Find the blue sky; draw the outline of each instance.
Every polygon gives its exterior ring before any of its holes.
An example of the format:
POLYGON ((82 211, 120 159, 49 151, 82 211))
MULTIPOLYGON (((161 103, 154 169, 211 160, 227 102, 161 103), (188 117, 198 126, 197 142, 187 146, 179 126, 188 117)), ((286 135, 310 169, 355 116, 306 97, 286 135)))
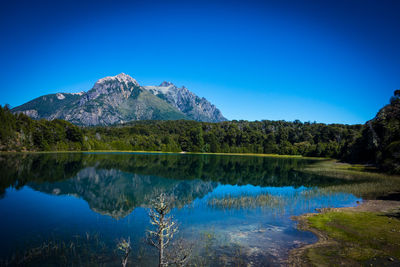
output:
POLYGON ((156 85, 165 80, 170 81, 179 86, 183 85, 198 95, 206 98, 216 105, 228 119, 263 120, 288 120, 315 121, 329 123, 363 123, 372 118, 381 107, 389 102, 394 90, 400 87, 400 1, 338 0, 310 1, 292 0, 272 1, 39 1, 2 1, 0 12, 0 104, 19 105, 41 95, 63 91, 68 92, 88 91, 97 79, 123 72, 132 76, 142 85, 156 85))

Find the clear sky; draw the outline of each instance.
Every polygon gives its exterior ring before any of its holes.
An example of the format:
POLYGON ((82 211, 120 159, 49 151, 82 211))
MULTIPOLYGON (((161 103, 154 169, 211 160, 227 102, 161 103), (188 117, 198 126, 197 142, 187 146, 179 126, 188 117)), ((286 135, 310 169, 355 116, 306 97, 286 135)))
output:
POLYGON ((372 118, 381 107, 389 102, 394 90, 400 88, 400 1, 341 0, 223 1, 83 1, 15 1, 1 0, 0 15, 0 104, 8 103, 14 107, 41 95, 58 92, 76 92, 89 90, 97 79, 123 72, 132 76, 142 85, 157 85, 166 80, 187 88, 216 105, 228 119, 263 120, 288 120, 315 121, 329 123, 363 123, 372 118))

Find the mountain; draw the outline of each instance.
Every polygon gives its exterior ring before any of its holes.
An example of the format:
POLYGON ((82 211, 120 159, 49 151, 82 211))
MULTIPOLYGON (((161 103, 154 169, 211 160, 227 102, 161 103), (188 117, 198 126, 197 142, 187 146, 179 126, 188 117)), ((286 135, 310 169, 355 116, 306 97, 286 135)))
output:
POLYGON ((153 94, 164 100, 185 114, 189 117, 197 121, 217 122, 227 120, 223 116, 219 109, 218 109, 212 104, 204 98, 200 98, 183 86, 184 87, 179 88, 170 82, 165 81, 158 86, 144 86, 143 88, 147 90, 153 94))
POLYGON ((204 98, 200 98, 185 88, 178 88, 171 84, 162 83, 160 86, 140 86, 137 81, 128 75, 122 73, 115 76, 106 77, 101 79, 96 82, 92 89, 87 92, 73 93, 63 93, 51 94, 39 97, 20 106, 13 108, 11 112, 18 113, 23 113, 35 119, 47 119, 49 120, 60 119, 66 120, 78 125, 92 126, 97 125, 108 125, 124 123, 129 121, 142 120, 165 120, 188 119, 213 122, 226 120, 218 109, 204 98))

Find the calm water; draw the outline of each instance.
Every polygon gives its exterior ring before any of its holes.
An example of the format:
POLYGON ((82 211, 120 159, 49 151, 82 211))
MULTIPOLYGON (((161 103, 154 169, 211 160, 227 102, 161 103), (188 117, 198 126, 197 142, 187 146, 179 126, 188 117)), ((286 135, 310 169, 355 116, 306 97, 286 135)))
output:
POLYGON ((315 211, 315 208, 353 206, 358 199, 352 195, 341 193, 320 193, 320 189, 331 185, 345 183, 341 180, 303 173, 298 170, 311 162, 306 160, 236 156, 161 154, 82 153, 58 154, 0 155, 0 265, 12 264, 53 266, 66 265, 121 266, 121 256, 116 248, 118 240, 130 237, 133 249, 128 262, 132 266, 157 266, 157 251, 145 243, 146 230, 151 228, 148 212, 152 200, 162 192, 176 197, 171 214, 179 224, 179 232, 174 240, 182 240, 193 247, 190 265, 203 266, 278 266, 283 264, 291 249, 317 240, 312 233, 296 230, 296 222, 290 220, 291 216, 315 211), (257 196, 268 196, 267 200, 257 202, 257 196), (227 200, 234 200, 234 205, 227 205, 227 200))

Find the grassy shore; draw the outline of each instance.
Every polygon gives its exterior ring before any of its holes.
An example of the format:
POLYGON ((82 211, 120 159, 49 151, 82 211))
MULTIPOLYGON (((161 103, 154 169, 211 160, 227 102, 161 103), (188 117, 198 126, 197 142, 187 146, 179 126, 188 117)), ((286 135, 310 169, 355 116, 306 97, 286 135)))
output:
POLYGON ((400 266, 400 221, 398 218, 400 215, 399 204, 395 201, 370 200, 356 207, 350 208, 325 209, 317 214, 306 214, 295 218, 299 223, 299 229, 310 231, 319 237, 319 242, 307 246, 292 250, 288 262, 290 266, 400 266))
POLYGON ((333 160, 315 162, 300 171, 348 180, 352 183, 330 186, 317 189, 321 193, 347 192, 364 199, 363 203, 356 207, 346 208, 323 209, 320 213, 307 214, 292 218, 298 221, 298 229, 310 231, 317 235, 319 239, 318 243, 292 250, 289 259, 289 266, 400 266, 400 202, 389 200, 394 199, 399 200, 400 192, 400 176, 379 173, 374 167, 341 163, 333 160))

